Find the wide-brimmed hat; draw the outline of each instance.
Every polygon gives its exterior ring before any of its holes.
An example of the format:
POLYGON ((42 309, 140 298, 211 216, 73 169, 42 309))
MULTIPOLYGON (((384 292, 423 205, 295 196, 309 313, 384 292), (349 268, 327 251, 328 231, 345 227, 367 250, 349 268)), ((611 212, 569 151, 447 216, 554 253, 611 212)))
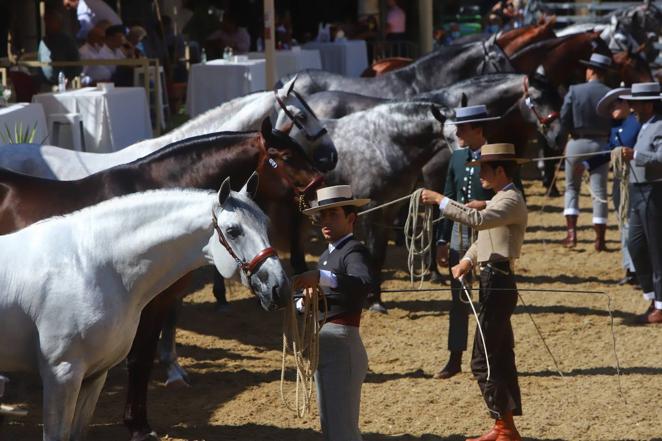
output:
POLYGON ((317 195, 317 200, 312 203, 310 208, 302 211, 307 215, 312 215, 322 210, 335 207, 350 206, 360 207, 369 203, 371 199, 354 199, 350 185, 338 185, 334 186, 321 188, 316 191, 317 195))
POLYGON ((662 91, 659 83, 655 82, 648 82, 644 83, 636 83, 632 84, 630 94, 619 95, 619 98, 630 101, 631 100, 635 101, 644 100, 662 100, 662 91))
POLYGON ((579 60, 580 63, 593 68, 604 70, 608 70, 613 69, 613 63, 611 57, 596 53, 593 53, 588 61, 586 60, 579 60))
POLYGON ((481 155, 479 159, 472 161, 466 163, 466 166, 479 166, 483 163, 487 162, 504 161, 512 161, 520 164, 529 161, 526 159, 517 157, 515 151, 515 146, 510 143, 496 143, 494 144, 486 144, 481 147, 480 153, 481 155))
POLYGON ((619 88, 615 88, 606 93, 600 100, 596 106, 596 110, 597 114, 606 118, 611 118, 611 106, 616 100, 620 99, 620 95, 626 94, 630 93, 630 88, 621 87, 619 88))
POLYGON ((459 124, 481 122, 496 120, 500 118, 500 116, 490 116, 485 105, 476 105, 472 106, 460 107, 454 109, 455 113, 455 118, 448 120, 448 123, 455 124, 459 124))

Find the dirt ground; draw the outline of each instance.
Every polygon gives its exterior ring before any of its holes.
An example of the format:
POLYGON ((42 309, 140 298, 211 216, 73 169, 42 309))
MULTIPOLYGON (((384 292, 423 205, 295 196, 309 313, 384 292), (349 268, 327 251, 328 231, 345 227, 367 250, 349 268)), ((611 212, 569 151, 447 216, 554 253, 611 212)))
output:
MULTIPOLYGON (((608 231, 608 252, 594 253, 589 196, 583 195, 578 248, 567 251, 557 243, 563 236, 562 198, 545 200, 541 185, 529 183, 527 189, 530 214, 523 256, 518 265, 518 287, 539 289, 604 290, 612 297, 623 396, 620 395, 606 297, 594 294, 521 292, 528 307, 518 306, 513 319, 525 415, 517 419, 521 434, 528 440, 662 440, 662 431, 658 425, 662 416, 662 326, 632 327, 622 322, 648 307, 637 289, 615 285, 622 275, 617 227, 611 226, 608 231), (560 365, 564 378, 559 377, 527 313, 533 316, 560 365)), ((192 377, 193 387, 175 390, 165 389, 163 369, 157 369, 148 394, 152 427, 167 440, 321 440, 316 408, 311 416, 299 420, 281 405, 279 395, 282 314, 261 311, 246 290, 235 284, 230 287, 231 311, 221 314, 214 312, 210 284, 187 298, 178 332, 180 360, 192 377)), ((469 369, 469 356, 463 358, 463 373, 445 382, 431 377, 445 363, 450 292, 384 294, 390 310, 388 316, 365 312, 361 330, 371 365, 362 393, 361 426, 366 441, 463 440, 465 435, 480 435, 491 423, 469 369)), ((112 371, 97 408, 89 439, 96 441, 114 441, 128 439, 121 420, 126 372, 121 365, 112 371)), ((41 403, 39 379, 20 377, 13 383, 15 400, 28 403, 30 414, 28 418, 6 421, 0 440, 41 440, 41 403)), ((385 289, 409 288, 404 249, 391 246, 385 271, 385 289)), ((471 318, 470 342, 475 324, 471 318)), ((617 223, 612 212, 609 222, 617 223)))

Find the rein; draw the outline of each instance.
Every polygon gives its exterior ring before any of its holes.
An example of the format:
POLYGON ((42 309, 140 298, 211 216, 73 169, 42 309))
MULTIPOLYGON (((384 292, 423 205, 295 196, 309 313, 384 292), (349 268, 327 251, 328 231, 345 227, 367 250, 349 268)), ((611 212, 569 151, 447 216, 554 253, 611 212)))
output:
MULTIPOLYGON (((217 217, 214 211, 212 209, 212 214, 213 226, 218 235, 219 242, 228 252, 235 261, 248 281, 258 268, 270 257, 277 257, 277 251, 272 247, 268 247, 259 252, 250 262, 240 258, 236 254, 219 226, 217 217)), ((253 293, 253 288, 249 285, 249 286, 253 293)))

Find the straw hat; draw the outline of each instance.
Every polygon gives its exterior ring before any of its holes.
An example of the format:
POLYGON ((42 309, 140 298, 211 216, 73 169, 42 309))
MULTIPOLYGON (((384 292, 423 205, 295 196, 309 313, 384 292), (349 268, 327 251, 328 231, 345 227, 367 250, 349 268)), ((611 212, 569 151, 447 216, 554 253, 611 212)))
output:
POLYGON ((596 53, 593 53, 588 61, 586 60, 579 60, 579 62, 587 66, 603 70, 608 70, 613 69, 611 57, 596 53))
POLYGON ((630 88, 620 87, 611 90, 604 95, 597 104, 596 109, 597 114, 606 118, 611 118, 611 106, 621 95, 630 93, 630 88))
POLYGON ((499 119, 501 116, 490 116, 485 105, 473 105, 475 106, 459 107, 454 109, 455 113, 455 117, 447 122, 451 124, 459 124, 490 121, 499 119))
POLYGON ((528 159, 520 158, 516 156, 514 145, 509 143, 496 143, 494 144, 487 144, 481 147, 481 155, 478 160, 467 162, 465 166, 479 166, 483 163, 487 162, 502 161, 513 161, 519 164, 529 161, 528 159))
POLYGON ((627 94, 619 95, 619 98, 630 101, 649 100, 657 101, 662 100, 662 93, 661 88, 659 83, 655 82, 648 82, 644 83, 636 83, 632 84, 631 89, 631 93, 627 94))
POLYGON ((309 215, 315 214, 322 210, 336 207, 349 206, 361 207, 369 203, 371 199, 354 199, 350 185, 338 185, 329 187, 321 188, 316 191, 317 195, 317 200, 312 203, 312 207, 303 211, 304 214, 309 215))

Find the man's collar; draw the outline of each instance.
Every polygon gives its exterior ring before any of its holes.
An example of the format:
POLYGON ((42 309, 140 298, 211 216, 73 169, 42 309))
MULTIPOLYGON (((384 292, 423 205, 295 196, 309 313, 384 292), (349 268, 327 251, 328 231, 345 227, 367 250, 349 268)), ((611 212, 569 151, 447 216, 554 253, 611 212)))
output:
POLYGON ((332 252, 341 245, 347 240, 353 236, 353 233, 350 233, 337 240, 332 243, 328 244, 328 250, 330 254, 332 252))

